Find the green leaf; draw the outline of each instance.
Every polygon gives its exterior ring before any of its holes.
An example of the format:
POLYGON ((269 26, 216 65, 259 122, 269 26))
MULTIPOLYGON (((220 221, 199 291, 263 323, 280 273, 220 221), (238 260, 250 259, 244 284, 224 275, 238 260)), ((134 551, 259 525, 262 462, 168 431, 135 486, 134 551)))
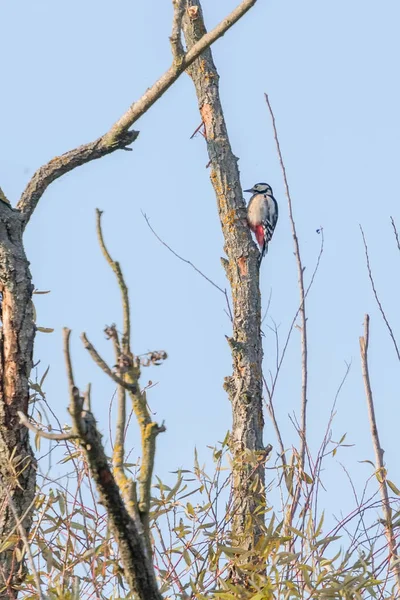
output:
POLYGON ((372 465, 372 466, 375 470, 375 465, 372 461, 368 460, 365 460, 361 461, 357 461, 361 463, 366 463, 372 465))
POLYGON ((292 531, 295 534, 300 537, 304 539, 306 539, 306 536, 299 530, 291 526, 289 526, 288 529, 292 531))
POLYGON ((303 471, 301 474, 301 479, 305 481, 308 484, 312 484, 314 480, 313 479, 312 477, 305 472, 303 471))
POLYGON ((50 364, 45 371, 41 379, 39 384, 40 388, 41 388, 46 378, 50 368, 50 364))
POLYGON ((223 545, 218 545, 218 550, 222 551, 224 553, 228 556, 231 556, 239 554, 244 554, 248 552, 249 551, 245 549, 240 547, 231 547, 223 545))
POLYGON ((191 503, 188 502, 186 506, 187 513, 191 516, 195 517, 196 515, 195 511, 191 503))
POLYGON ((58 499, 61 515, 63 516, 65 515, 65 511, 66 507, 65 506, 64 496, 60 493, 58 499))
POLYGON ((400 496, 400 491, 393 482, 387 479, 386 481, 391 490, 398 496, 400 496))
POLYGON ((322 514, 318 524, 317 528, 315 532, 315 538, 316 538, 321 534, 324 521, 324 512, 322 512, 322 514))
POLYGON ((320 540, 313 545, 315 548, 322 545, 327 544, 328 544, 339 539, 341 539, 342 536, 329 536, 325 538, 320 540))
POLYGON ((69 461, 80 457, 80 451, 77 451, 70 454, 64 458, 60 461, 60 464, 63 464, 69 462, 69 461))
POLYGON ((39 325, 37 328, 36 326, 36 331, 44 333, 50 333, 54 332, 54 328, 40 327, 39 325))

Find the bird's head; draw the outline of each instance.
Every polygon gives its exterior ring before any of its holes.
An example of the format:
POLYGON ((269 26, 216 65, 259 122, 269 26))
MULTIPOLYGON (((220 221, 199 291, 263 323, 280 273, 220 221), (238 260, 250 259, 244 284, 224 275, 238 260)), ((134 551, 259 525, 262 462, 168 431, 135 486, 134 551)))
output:
POLYGON ((252 188, 245 190, 242 191, 247 192, 254 194, 259 194, 257 193, 264 194, 273 195, 272 189, 270 185, 266 183, 256 183, 252 188))

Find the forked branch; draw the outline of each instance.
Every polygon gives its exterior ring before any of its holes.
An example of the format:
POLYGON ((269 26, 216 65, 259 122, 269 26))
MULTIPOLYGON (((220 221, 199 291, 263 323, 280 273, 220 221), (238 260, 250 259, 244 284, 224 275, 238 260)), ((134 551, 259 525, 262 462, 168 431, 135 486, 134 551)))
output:
POLYGON ((188 52, 181 54, 181 48, 178 41, 181 18, 180 8, 175 13, 172 37, 175 54, 173 62, 169 69, 148 89, 138 101, 134 102, 109 131, 95 141, 85 144, 62 155, 54 158, 36 171, 23 193, 17 205, 17 209, 22 213, 24 228, 29 221, 41 197, 50 183, 64 174, 84 164, 120 149, 126 150, 136 139, 140 133, 130 129, 133 125, 169 88, 192 63, 211 45, 224 34, 255 4, 256 0, 243 0, 239 6, 235 9, 210 32, 206 34, 193 45, 188 52), (180 60, 175 60, 178 54, 180 60))
POLYGON ((70 399, 69 410, 72 420, 72 428, 85 454, 102 503, 107 511, 111 527, 120 550, 120 553, 126 579, 133 593, 141 600, 162 600, 162 596, 158 590, 151 557, 148 553, 145 542, 138 529, 134 519, 130 516, 112 472, 101 441, 101 436, 97 429, 96 422, 91 412, 84 405, 84 400, 75 384, 71 364, 72 364, 69 344, 70 330, 64 329, 64 350, 66 358, 68 374, 70 378, 70 399))
MULTIPOLYGON (((140 523, 140 529, 143 533, 147 549, 148 556, 152 555, 149 524, 151 485, 155 456, 157 434, 165 431, 165 425, 160 426, 152 420, 147 403, 146 392, 140 390, 140 379, 142 362, 140 357, 134 355, 130 346, 130 311, 128 291, 121 268, 118 262, 113 260, 105 244, 101 221, 101 211, 97 210, 97 229, 100 246, 107 262, 115 274, 122 299, 124 327, 122 344, 120 345, 117 331, 115 326, 108 327, 106 331, 109 338, 113 339, 116 362, 115 369, 118 374, 111 370, 85 336, 81 336, 94 361, 119 385, 118 396, 118 409, 116 439, 113 458, 115 476, 126 504, 129 508, 131 517, 140 523), (136 488, 136 484, 131 478, 126 476, 123 465, 126 411, 124 390, 128 392, 139 427, 141 436, 142 449, 141 466, 138 481, 138 494, 136 488)), ((166 353, 154 352, 148 360, 148 364, 158 362, 166 357, 166 353)))

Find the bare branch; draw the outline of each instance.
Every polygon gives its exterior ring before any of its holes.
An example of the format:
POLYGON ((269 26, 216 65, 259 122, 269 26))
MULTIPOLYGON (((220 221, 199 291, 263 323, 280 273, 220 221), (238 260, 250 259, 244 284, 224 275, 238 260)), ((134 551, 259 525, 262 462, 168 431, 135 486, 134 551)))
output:
POLYGON ((153 234, 161 244, 165 247, 176 257, 183 262, 190 266, 200 275, 214 287, 218 290, 225 295, 226 291, 224 290, 214 282, 201 271, 189 260, 184 258, 175 251, 164 241, 159 236, 151 225, 149 219, 146 214, 142 212, 142 214, 149 228, 153 234))
MULTIPOLYGON (((131 589, 140 600, 162 600, 162 596, 158 590, 150 553, 134 519, 130 515, 121 497, 119 488, 112 474, 101 440, 101 436, 97 429, 95 420, 91 412, 83 409, 83 400, 76 385, 71 385, 70 390, 70 401, 69 410, 72 420, 73 432, 78 438, 85 454, 102 503, 106 509, 114 535, 120 550, 126 578, 131 589)), ((64 351, 67 361, 67 369, 72 375, 72 369, 69 344, 70 334, 69 330, 65 330, 64 337, 64 351)))
MULTIPOLYGON (((284 360, 291 336, 297 320, 297 318, 301 309, 301 304, 300 304, 292 320, 282 351, 281 356, 278 363, 276 373, 272 383, 271 393, 271 397, 273 396, 280 371, 284 360)), ((318 272, 322 256, 324 249, 324 239, 323 228, 320 229, 321 237, 321 242, 320 249, 314 270, 312 276, 305 292, 305 298, 307 298, 310 291, 313 285, 317 272, 318 272)))
POLYGON ((23 214, 23 226, 25 227, 33 213, 43 193, 51 182, 77 167, 104 156, 119 149, 125 149, 136 140, 139 132, 128 130, 169 88, 192 63, 212 44, 223 35, 255 4, 256 0, 244 0, 231 14, 220 22, 213 30, 202 37, 182 58, 177 65, 175 60, 169 69, 143 95, 138 101, 134 103, 111 128, 107 133, 93 142, 83 145, 60 156, 56 157, 36 171, 17 204, 17 209, 23 214))
MULTIPOLYGON (((105 245, 101 225, 101 211, 97 210, 97 229, 100 246, 108 263, 116 274, 119 287, 121 291, 124 317, 124 328, 121 352, 117 330, 114 325, 106 328, 106 334, 113 340, 119 377, 112 371, 83 334, 82 339, 86 347, 95 361, 118 385, 118 407, 116 437, 113 456, 114 470, 117 483, 125 501, 129 513, 136 525, 145 542, 148 556, 152 556, 152 550, 149 525, 149 519, 152 475, 154 466, 156 443, 156 436, 165 430, 164 424, 160 426, 152 420, 147 404, 146 393, 140 391, 139 383, 141 362, 139 358, 134 356, 130 347, 130 312, 128 290, 119 263, 112 259, 105 245), (138 495, 136 488, 136 483, 124 473, 124 447, 126 423, 125 389, 129 392, 132 406, 140 428, 142 447, 142 456, 139 478, 138 495)), ((153 364, 166 357, 166 352, 151 353, 153 364)))
MULTIPOLYGON (((306 440, 307 414, 307 396, 308 374, 308 357, 307 334, 306 301, 306 296, 304 282, 304 269, 301 258, 300 249, 293 212, 291 196, 285 167, 279 141, 277 130, 275 117, 267 94, 265 94, 265 98, 271 117, 275 141, 284 181, 289 211, 289 216, 292 230, 298 274, 298 280, 300 296, 300 306, 299 310, 301 319, 301 326, 302 372, 301 410, 300 423, 300 465, 302 470, 304 470, 305 462, 306 440)), ((299 498, 300 488, 298 485, 294 501, 292 507, 292 518, 296 510, 299 498)))
POLYGON ((84 395, 84 400, 85 400, 84 404, 84 408, 89 411, 91 411, 91 385, 92 384, 88 383, 86 391, 84 395))
POLYGON ((75 386, 73 372, 71 359, 70 352, 70 340, 71 330, 68 328, 63 328, 63 339, 64 355, 66 366, 68 382, 70 390, 75 386))
POLYGON ((388 330, 396 352, 398 360, 400 361, 400 351, 397 344, 393 331, 389 322, 378 295, 377 289, 376 289, 371 267, 370 264, 368 248, 364 232, 360 224, 360 229, 362 236, 363 240, 366 259, 368 273, 375 299, 381 314, 388 330))
POLYGON ((129 296, 128 289, 125 283, 121 268, 119 262, 113 260, 108 251, 105 244, 102 230, 101 221, 102 211, 96 208, 96 217, 97 231, 100 247, 106 260, 114 272, 115 273, 122 297, 123 321, 122 352, 128 354, 130 346, 130 315, 129 296))
POLYGON ((263 375, 263 380, 265 389, 268 395, 268 403, 266 403, 266 406, 274 427, 280 449, 280 455, 283 467, 285 468, 287 465, 287 461, 282 437, 279 426, 277 421, 275 412, 274 407, 272 395, 268 387, 265 377, 263 375))
POLYGON ((233 320, 232 313, 228 296, 226 289, 223 289, 214 282, 201 271, 190 261, 184 258, 171 248, 167 243, 163 241, 155 231, 151 225, 149 219, 146 214, 142 212, 148 226, 154 235, 160 243, 164 246, 175 256, 180 260, 190 266, 200 275, 214 287, 224 295, 227 305, 228 311, 228 315, 231 321, 233 320))
POLYGON ((95 421, 91 413, 82 413, 82 407, 78 389, 74 388, 70 407, 73 423, 73 427, 79 434, 101 501, 107 511, 112 529, 119 547, 125 576, 130 587, 141 600, 161 600, 162 597, 158 590, 153 568, 143 540, 134 521, 129 514, 120 494, 119 490, 109 466, 108 460, 101 442, 101 437, 96 427, 95 421))
POLYGON ((104 142, 107 144, 109 140, 118 139, 121 133, 129 128, 158 100, 186 69, 192 65, 197 58, 218 39, 224 35, 249 9, 255 4, 257 0, 243 0, 238 7, 231 12, 230 15, 225 18, 210 32, 205 34, 193 45, 189 48, 183 59, 177 67, 174 63, 155 84, 145 92, 143 96, 129 108, 104 137, 104 142))
POLYGON ((100 355, 88 339, 85 333, 81 334, 81 339, 85 348, 89 353, 94 361, 103 371, 106 374, 116 383, 132 393, 137 393, 138 389, 137 385, 126 382, 115 374, 100 355))
POLYGON ((113 142, 105 144, 102 137, 92 142, 82 145, 59 156, 54 158, 36 171, 22 194, 20 199, 16 207, 21 213, 23 217, 23 226, 25 227, 29 221, 40 199, 47 188, 53 181, 59 178, 66 173, 93 160, 98 159, 119 149, 125 149, 136 140, 139 134, 137 131, 123 131, 118 138, 114 138, 113 142))
POLYGON ((185 8, 186 0, 173 0, 174 13, 172 31, 170 39, 171 47, 175 63, 177 66, 183 59, 184 55, 184 51, 182 43, 181 38, 182 21, 185 8))
POLYGON ((393 217, 390 217, 392 226, 394 231, 394 234, 395 236, 398 249, 400 252, 400 241, 396 225, 394 220, 393 217))
MULTIPOLYGON (((129 514, 134 521, 140 535, 141 535, 145 541, 144 530, 139 513, 137 496, 136 483, 131 477, 127 477, 124 468, 126 425, 126 389, 122 386, 118 384, 117 391, 117 413, 115 429, 116 429, 115 440, 112 459, 113 463, 113 471, 116 482, 119 488, 126 507, 129 514)), ((116 362, 118 364, 121 359, 121 351, 118 333, 114 324, 113 326, 106 328, 106 332, 113 342, 116 362)), ((121 271, 122 285, 127 290, 121 271)), ((104 248, 105 253, 109 256, 108 251, 104 248)), ((130 352, 129 345, 126 350, 130 352)))
POLYGON ((63 441, 67 440, 76 439, 78 435, 71 433, 53 433, 45 431, 40 429, 30 422, 28 418, 21 410, 17 412, 21 423, 36 435, 38 435, 45 439, 59 441, 63 441))
MULTIPOLYGON (((241 187, 237 159, 231 147, 219 92, 219 76, 209 47, 199 60, 192 64, 188 70, 195 87, 207 147, 210 169, 210 178, 215 192, 227 258, 221 260, 232 290, 233 311, 233 334, 227 338, 232 353, 233 374, 225 379, 224 387, 232 404, 233 423, 232 428, 233 477, 232 485, 235 508, 232 525, 233 537, 244 547, 253 548, 262 534, 264 516, 256 511, 257 504, 263 498, 265 477, 264 467, 261 463, 253 470, 243 458, 244 453, 264 452, 263 433, 262 377, 261 302, 259 286, 259 254, 248 227, 246 217, 246 208, 241 187), (247 527, 249 515, 255 515, 251 527, 247 527)), ((191 5, 184 15, 183 30, 189 55, 207 35, 199 0, 191 0, 191 5)), ((236 13, 248 10, 255 2, 242 2, 236 13)))
POLYGON ((384 451, 381 447, 375 413, 373 397, 369 374, 368 356, 369 336, 369 315, 366 313, 364 321, 364 336, 359 338, 362 370, 367 403, 371 434, 375 454, 376 468, 376 474, 379 484, 382 501, 382 505, 385 521, 385 531, 392 561, 394 561, 393 570, 396 576, 398 592, 400 594, 400 566, 399 559, 396 552, 396 539, 393 530, 392 515, 386 479, 386 471, 383 458, 384 451))

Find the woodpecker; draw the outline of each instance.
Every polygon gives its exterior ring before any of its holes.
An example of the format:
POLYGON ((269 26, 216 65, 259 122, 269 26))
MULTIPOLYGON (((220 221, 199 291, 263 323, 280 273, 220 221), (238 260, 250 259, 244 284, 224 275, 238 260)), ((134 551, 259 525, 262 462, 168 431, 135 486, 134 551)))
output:
POLYGON ((276 199, 274 198, 272 189, 268 183, 257 183, 250 189, 243 191, 253 193, 247 208, 247 218, 250 229, 254 232, 258 243, 260 247, 260 256, 259 260, 260 264, 268 249, 268 244, 272 238, 278 219, 278 207, 276 199))

